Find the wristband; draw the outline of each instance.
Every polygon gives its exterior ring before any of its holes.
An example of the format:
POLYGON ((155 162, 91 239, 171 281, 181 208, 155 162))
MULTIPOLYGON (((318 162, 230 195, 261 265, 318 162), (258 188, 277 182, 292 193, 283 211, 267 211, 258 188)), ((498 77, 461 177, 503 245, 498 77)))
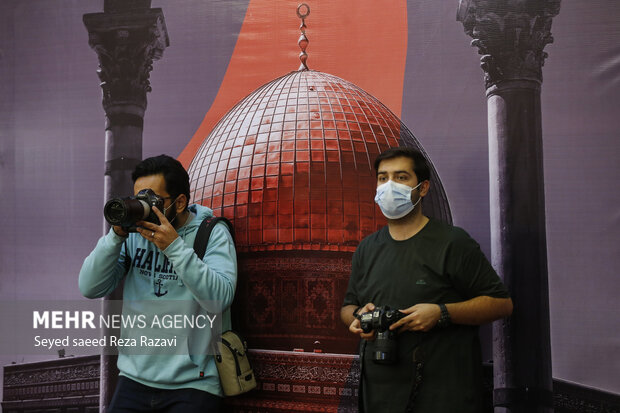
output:
POLYGON ((362 315, 358 314, 358 311, 364 306, 358 306, 355 310, 354 308, 353 315, 354 317, 359 320, 362 317, 360 316, 362 315))
POLYGON ((440 328, 444 328, 450 325, 451 323, 451 318, 449 313, 445 304, 438 304, 441 312, 440 317, 437 323, 437 327, 440 328))

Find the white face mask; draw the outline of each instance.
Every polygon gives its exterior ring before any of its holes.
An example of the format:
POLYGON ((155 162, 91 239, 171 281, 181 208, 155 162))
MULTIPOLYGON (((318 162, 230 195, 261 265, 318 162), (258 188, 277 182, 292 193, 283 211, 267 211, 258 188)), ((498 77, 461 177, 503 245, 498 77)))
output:
POLYGON ((417 205, 421 201, 422 197, 420 197, 414 205, 411 200, 411 192, 420 186, 422 182, 412 188, 412 187, 389 180, 389 181, 377 187, 375 199, 385 217, 389 219, 398 219, 403 217, 410 213, 417 205))
POLYGON ((169 221, 171 225, 176 219, 178 215, 178 213, 175 213, 174 217, 171 219, 169 219, 167 215, 167 211, 172 207, 173 207, 180 196, 180 195, 172 201, 171 205, 163 209, 163 214, 169 221))

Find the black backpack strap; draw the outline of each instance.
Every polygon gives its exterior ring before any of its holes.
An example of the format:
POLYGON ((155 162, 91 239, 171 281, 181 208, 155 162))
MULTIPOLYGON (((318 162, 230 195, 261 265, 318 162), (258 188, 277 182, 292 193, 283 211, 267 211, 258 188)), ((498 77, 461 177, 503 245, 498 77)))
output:
POLYGON ((212 230, 217 223, 221 221, 226 223, 234 242, 234 232, 232 224, 227 218, 223 217, 216 217, 212 216, 204 219, 200 225, 194 243, 194 249, 198 257, 202 260, 204 256, 212 230))

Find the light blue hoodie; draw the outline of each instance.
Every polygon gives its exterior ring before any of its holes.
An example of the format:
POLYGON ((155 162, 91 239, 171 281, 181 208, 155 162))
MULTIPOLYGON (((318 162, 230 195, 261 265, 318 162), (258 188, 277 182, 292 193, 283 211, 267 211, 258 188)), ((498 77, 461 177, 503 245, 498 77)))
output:
MULTIPOLYGON (((233 300, 237 279, 237 264, 234 243, 226 225, 220 221, 213 229, 203 260, 199 259, 193 249, 194 240, 200 224, 205 218, 213 215, 211 209, 198 205, 190 205, 191 219, 177 231, 179 235, 163 252, 136 232, 132 233, 126 239, 117 235, 113 230, 99 240, 95 248, 85 260, 79 275, 79 287, 82 294, 89 298, 98 298, 111 294, 125 277, 123 296, 124 302, 133 301, 176 300, 180 304, 175 309, 175 314, 194 314, 197 302, 221 302, 221 327, 223 332, 231 328, 230 309, 233 300)), ((130 355, 119 352, 118 365, 120 374, 148 386, 165 389, 194 388, 221 396, 222 392, 213 356, 201 357, 185 355, 148 354, 130 355)), ((207 328, 199 330, 200 342, 209 342, 211 330, 207 328)))

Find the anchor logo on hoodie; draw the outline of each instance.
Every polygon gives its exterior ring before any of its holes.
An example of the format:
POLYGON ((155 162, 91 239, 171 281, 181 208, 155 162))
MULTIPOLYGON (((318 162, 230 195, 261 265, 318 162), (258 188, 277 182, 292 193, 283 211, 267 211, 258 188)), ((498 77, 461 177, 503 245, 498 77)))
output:
POLYGON ((168 293, 168 290, 167 290, 163 293, 161 292, 162 280, 160 279, 155 283, 154 284, 154 288, 155 286, 159 287, 154 292, 154 293, 157 297, 161 297, 168 293))

